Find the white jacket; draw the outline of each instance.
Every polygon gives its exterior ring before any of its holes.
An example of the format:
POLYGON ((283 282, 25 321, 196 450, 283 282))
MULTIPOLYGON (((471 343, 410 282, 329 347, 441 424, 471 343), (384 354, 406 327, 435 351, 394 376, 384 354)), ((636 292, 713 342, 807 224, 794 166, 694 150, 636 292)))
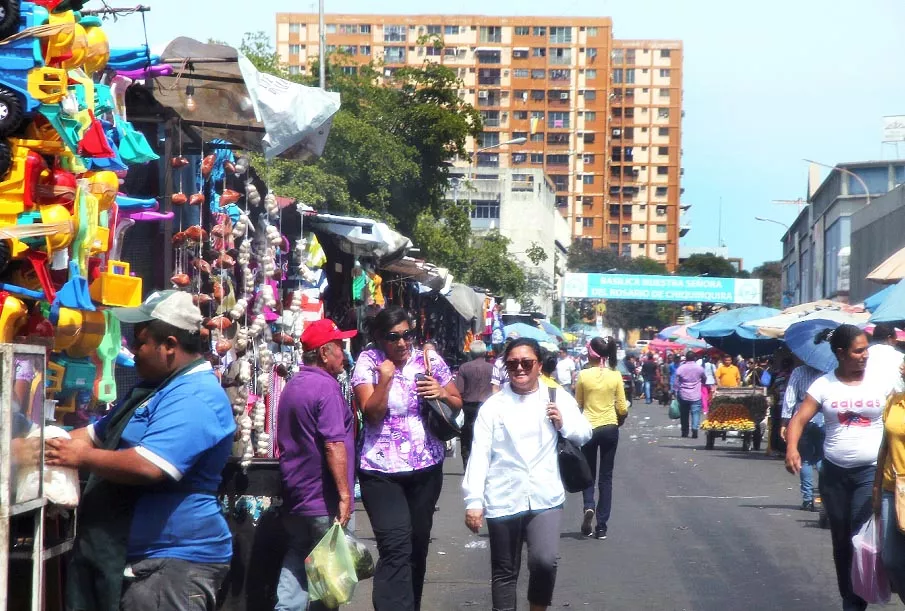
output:
MULTIPOLYGON (((549 401, 549 389, 541 382, 539 390, 527 395, 519 395, 513 392, 508 384, 481 406, 474 427, 473 443, 463 483, 466 509, 484 509, 486 518, 506 517, 530 510, 540 510, 555 507, 565 502, 565 494, 559 473, 557 453, 557 432, 546 414, 546 406, 549 401)), ((561 434, 580 446, 590 441, 592 430, 573 397, 562 389, 557 389, 556 402, 562 416, 563 423, 561 434)))

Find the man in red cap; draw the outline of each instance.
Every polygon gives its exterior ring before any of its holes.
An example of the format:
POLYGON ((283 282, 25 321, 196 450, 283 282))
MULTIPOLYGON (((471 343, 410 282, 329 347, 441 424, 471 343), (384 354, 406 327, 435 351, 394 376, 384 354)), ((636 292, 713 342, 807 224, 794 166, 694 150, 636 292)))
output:
POLYGON ((336 519, 345 527, 352 514, 355 454, 353 415, 344 399, 336 376, 343 371, 344 356, 342 340, 356 336, 356 331, 341 331, 333 321, 325 319, 310 324, 302 333, 303 365, 287 384, 281 396, 278 411, 277 440, 283 484, 283 522, 289 536, 287 553, 284 559, 277 591, 278 602, 274 610, 323 609, 318 601, 308 605, 307 579, 305 572, 305 559, 336 519))

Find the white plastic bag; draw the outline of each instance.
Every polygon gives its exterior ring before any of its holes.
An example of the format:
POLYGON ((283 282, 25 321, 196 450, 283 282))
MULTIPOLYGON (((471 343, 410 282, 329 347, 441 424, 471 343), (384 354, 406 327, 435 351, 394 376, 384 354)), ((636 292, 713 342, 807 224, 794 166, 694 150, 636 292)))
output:
POLYGON ((881 545, 880 536, 880 528, 876 516, 872 516, 852 538, 853 552, 851 575, 853 592, 870 604, 888 603, 891 595, 890 585, 883 567, 880 554, 881 545))
MULTIPOLYGON (((51 503, 62 507, 73 508, 78 507, 79 497, 79 485, 78 470, 65 467, 49 467, 45 466, 43 476, 43 487, 44 497, 51 503)), ((21 502, 38 497, 40 475, 37 467, 29 466, 21 469, 17 477, 16 494, 16 502, 21 502)), ((45 426, 44 433, 44 439, 63 438, 69 439, 70 435, 64 429, 54 426, 45 426)), ((40 438, 40 429, 35 427, 27 437, 31 439, 40 438)))

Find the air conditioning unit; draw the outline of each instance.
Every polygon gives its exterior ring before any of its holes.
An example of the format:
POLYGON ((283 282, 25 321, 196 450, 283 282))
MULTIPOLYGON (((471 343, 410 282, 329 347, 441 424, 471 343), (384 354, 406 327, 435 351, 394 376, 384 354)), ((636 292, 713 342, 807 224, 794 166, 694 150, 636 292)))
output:
POLYGON ((622 130, 620 129, 613 129, 612 132, 613 136, 621 136, 622 134, 622 130))
POLYGON ((569 95, 568 92, 562 92, 560 95, 560 99, 563 100, 567 100, 569 99, 569 95))
POLYGON ((666 254, 667 250, 666 246, 664 245, 657 245, 656 252, 661 255, 666 254))
POLYGON ((627 226, 623 226, 622 229, 622 233, 627 234, 628 234, 631 232, 631 228, 627 226))
POLYGON ((478 95, 477 93, 479 99, 487 99, 488 97, 488 91, 484 90, 478 91, 478 95))
POLYGON ((503 72, 503 76, 506 77, 510 76, 509 75, 509 70, 504 70, 503 72))

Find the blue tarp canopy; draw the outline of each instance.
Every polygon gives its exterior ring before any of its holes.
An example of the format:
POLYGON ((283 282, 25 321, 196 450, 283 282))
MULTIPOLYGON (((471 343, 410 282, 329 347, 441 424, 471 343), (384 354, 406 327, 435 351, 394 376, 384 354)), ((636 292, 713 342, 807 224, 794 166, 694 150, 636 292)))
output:
POLYGON ((890 285, 875 293, 864 300, 864 306, 867 311, 872 313, 877 310, 896 287, 898 285, 890 285))
POLYGON ((755 329, 742 327, 742 324, 748 321, 775 316, 781 312, 777 309, 761 306, 751 306, 724 311, 712 316, 701 322, 687 328, 689 335, 703 339, 709 344, 729 354, 747 357, 757 357, 771 354, 783 345, 781 341, 761 336, 755 329))
POLYGON ((882 301, 874 311, 870 319, 870 323, 891 322, 896 322, 905 320, 905 279, 897 284, 881 292, 886 294, 882 301))

